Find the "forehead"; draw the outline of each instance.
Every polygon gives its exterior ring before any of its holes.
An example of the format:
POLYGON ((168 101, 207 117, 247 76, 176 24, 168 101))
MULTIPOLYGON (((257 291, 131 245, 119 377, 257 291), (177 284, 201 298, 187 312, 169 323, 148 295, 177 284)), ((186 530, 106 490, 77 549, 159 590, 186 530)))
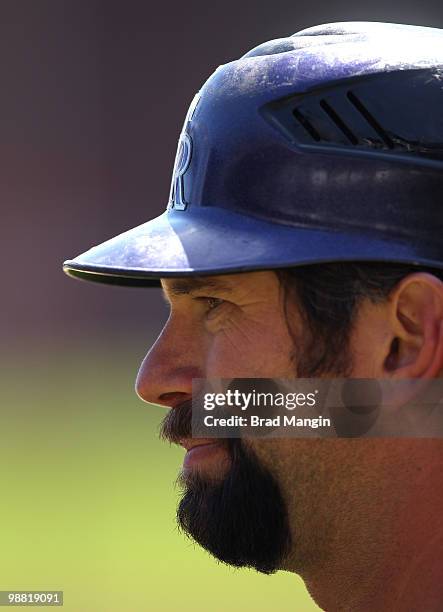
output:
POLYGON ((263 271, 259 272, 251 272, 223 275, 200 276, 176 278, 161 278, 161 284, 164 292, 169 295, 182 295, 189 294, 196 291, 205 291, 231 293, 238 291, 253 289, 257 290, 262 289, 271 291, 277 280, 277 277, 273 271, 263 271))

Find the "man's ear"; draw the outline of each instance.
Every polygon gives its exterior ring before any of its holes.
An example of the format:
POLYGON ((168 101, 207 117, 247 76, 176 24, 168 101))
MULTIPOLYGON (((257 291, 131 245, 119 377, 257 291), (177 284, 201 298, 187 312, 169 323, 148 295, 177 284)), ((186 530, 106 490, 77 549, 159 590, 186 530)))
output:
POLYGON ((436 377, 443 372, 443 282, 431 274, 419 272, 411 274, 402 279, 391 292, 388 306, 389 326, 393 337, 388 354, 384 362, 384 367, 386 378, 395 379, 428 379, 436 377))

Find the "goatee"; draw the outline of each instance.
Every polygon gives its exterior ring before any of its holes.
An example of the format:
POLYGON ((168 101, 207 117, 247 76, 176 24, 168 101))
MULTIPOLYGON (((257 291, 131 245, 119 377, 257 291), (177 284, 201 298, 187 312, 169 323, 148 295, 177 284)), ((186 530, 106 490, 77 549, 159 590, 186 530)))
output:
POLYGON ((290 548, 290 533, 286 508, 278 483, 268 470, 261 465, 251 450, 247 448, 241 440, 228 440, 232 461, 227 475, 220 481, 212 481, 196 471, 182 475, 179 481, 184 490, 177 512, 178 525, 185 533, 220 561, 235 567, 250 567, 268 575, 282 567, 282 562, 290 548))

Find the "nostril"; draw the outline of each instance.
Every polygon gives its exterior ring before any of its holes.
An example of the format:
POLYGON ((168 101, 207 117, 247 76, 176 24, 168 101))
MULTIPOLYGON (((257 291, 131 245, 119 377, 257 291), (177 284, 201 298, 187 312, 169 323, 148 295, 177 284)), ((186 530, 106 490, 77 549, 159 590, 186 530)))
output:
POLYGON ((167 405, 171 408, 174 408, 180 404, 192 398, 189 393, 181 392, 168 392, 160 395, 158 398, 159 403, 167 405))

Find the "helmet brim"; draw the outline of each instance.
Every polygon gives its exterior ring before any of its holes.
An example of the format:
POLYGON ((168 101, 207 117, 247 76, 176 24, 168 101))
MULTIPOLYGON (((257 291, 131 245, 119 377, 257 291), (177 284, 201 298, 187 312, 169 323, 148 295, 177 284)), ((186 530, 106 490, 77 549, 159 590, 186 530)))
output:
POLYGON ((125 232, 85 252, 74 259, 64 262, 63 269, 69 276, 102 283, 132 286, 158 286, 161 278, 188 276, 205 276, 290 267, 328 262, 362 261, 397 262, 441 268, 437 246, 429 245, 429 257, 417 256, 413 243, 394 241, 390 238, 363 231, 359 228, 345 227, 338 231, 330 229, 315 229, 298 226, 273 223, 211 206, 195 208, 191 214, 186 211, 168 211, 146 223, 125 232))

